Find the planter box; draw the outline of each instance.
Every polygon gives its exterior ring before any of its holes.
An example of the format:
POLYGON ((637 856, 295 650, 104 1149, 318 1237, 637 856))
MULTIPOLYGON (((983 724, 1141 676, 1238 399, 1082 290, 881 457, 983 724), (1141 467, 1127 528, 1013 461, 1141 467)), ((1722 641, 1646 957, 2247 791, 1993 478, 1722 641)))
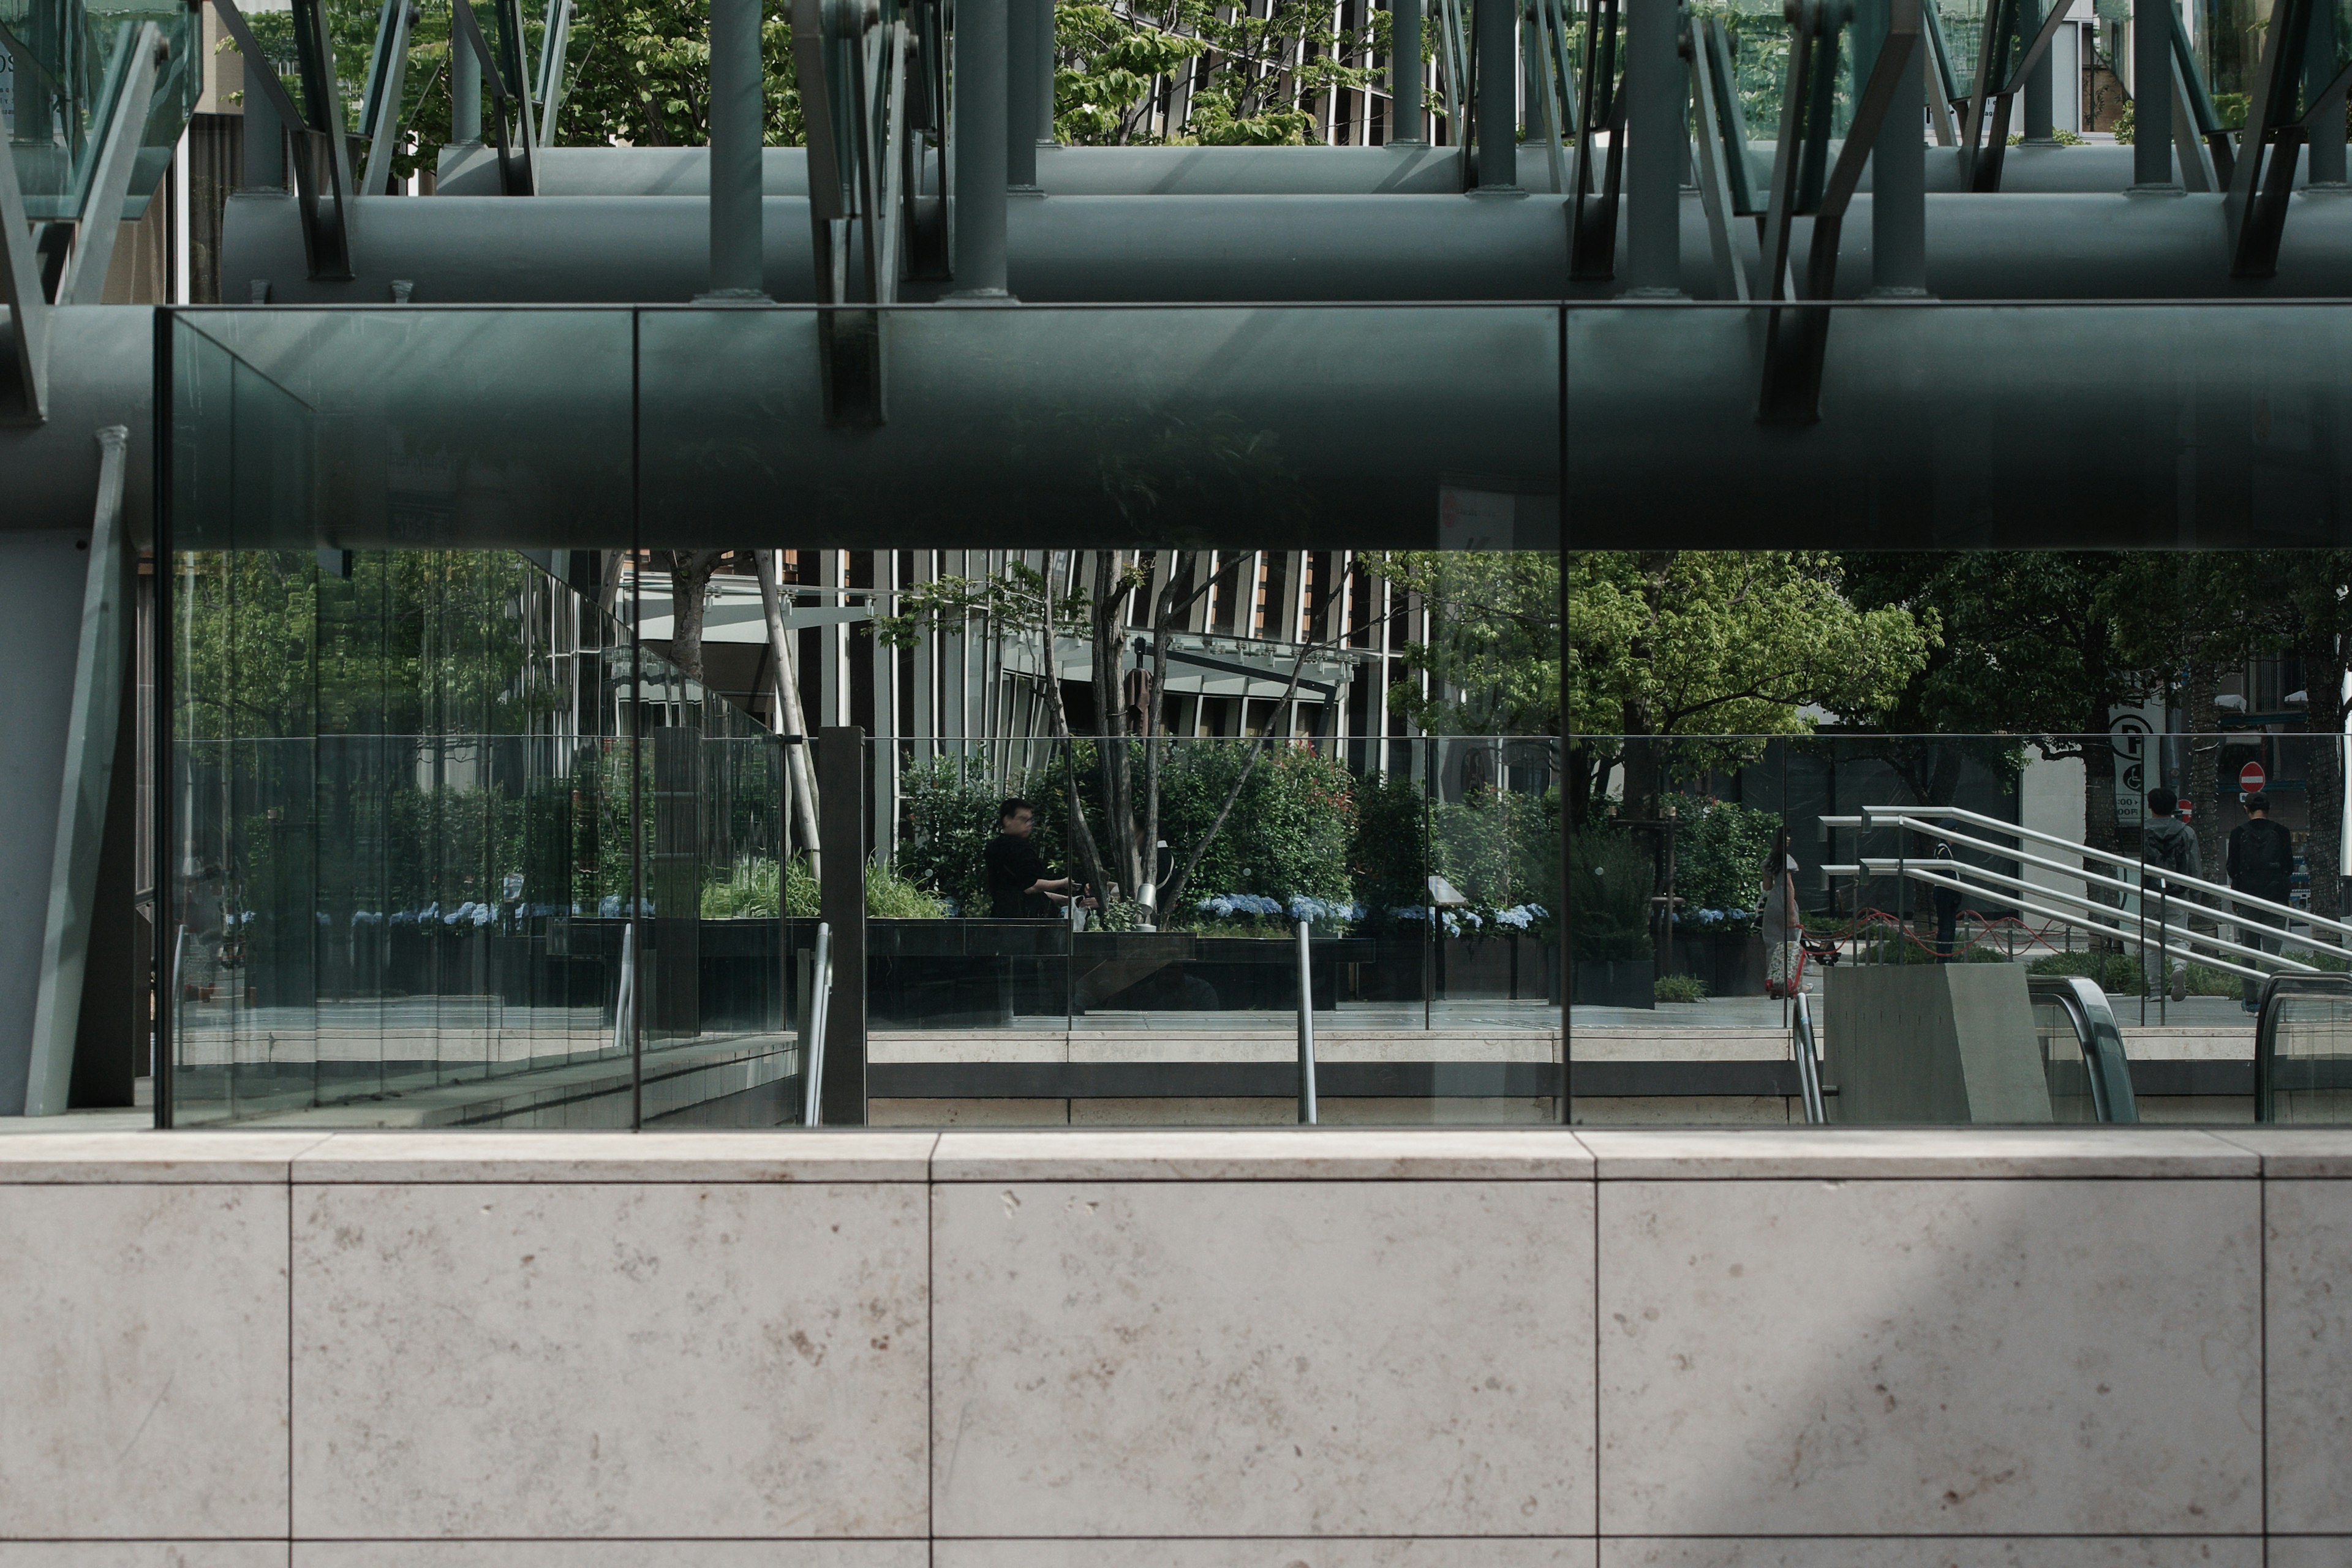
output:
POLYGON ((1653 960, 1583 961, 1574 964, 1572 1004, 1580 1005, 1654 1009, 1655 964, 1653 960))
POLYGON ((1765 975, 1763 945, 1760 937, 1753 933, 1712 933, 1698 935, 1677 935, 1675 942, 1675 967, 1676 972, 1694 974, 1706 985, 1712 996, 1758 995, 1762 994, 1765 975))

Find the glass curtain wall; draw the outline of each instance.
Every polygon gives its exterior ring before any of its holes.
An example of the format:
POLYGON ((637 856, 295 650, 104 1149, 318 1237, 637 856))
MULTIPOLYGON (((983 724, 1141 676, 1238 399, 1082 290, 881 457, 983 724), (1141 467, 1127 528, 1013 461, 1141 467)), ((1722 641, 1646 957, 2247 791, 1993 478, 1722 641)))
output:
MULTIPOLYGON (((399 360, 364 378, 332 356, 355 323, 320 316, 295 325, 222 322, 223 338, 175 322, 173 500, 167 551, 168 830, 163 916, 168 1105, 173 1121, 404 1126, 622 1126, 683 1117, 744 1097, 786 1106, 795 1063, 788 993, 791 951, 804 938, 783 926, 782 748, 747 715, 637 645, 634 605, 614 597, 621 550, 528 550, 546 462, 571 455, 519 438, 495 453, 440 440, 418 423, 388 420, 391 451, 352 437, 354 407, 400 410, 399 360), (378 492, 354 500, 353 459, 377 463, 378 492), (504 547, 457 548, 471 524, 504 547)), ((519 346, 487 316, 470 321, 475 348, 519 346)))

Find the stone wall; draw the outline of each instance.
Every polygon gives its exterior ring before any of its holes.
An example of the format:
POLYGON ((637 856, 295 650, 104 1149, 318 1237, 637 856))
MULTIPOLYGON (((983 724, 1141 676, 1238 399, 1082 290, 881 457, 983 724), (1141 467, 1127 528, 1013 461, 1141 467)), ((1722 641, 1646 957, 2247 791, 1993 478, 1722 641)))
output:
POLYGON ((0 1568, 2319 1568, 2352 1558, 2352 1132, 2042 1131, 1473 1131, 33 1134, 0 1143, 0 1568))

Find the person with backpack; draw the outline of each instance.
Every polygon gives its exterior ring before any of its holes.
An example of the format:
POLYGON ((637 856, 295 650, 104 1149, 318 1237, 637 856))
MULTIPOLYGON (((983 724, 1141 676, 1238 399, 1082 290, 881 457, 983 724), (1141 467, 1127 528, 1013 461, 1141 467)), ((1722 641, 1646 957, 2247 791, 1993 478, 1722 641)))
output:
MULTIPOLYGON (((2270 805, 2265 795, 2257 791, 2243 801, 2250 820, 2232 830, 2227 847, 2227 875, 2231 889, 2282 905, 2289 902, 2294 857, 2292 835, 2284 826, 2269 820, 2270 805)), ((2242 944, 2270 952, 2279 952, 2279 939, 2262 935, 2255 928, 2241 923, 2237 938, 2242 944)), ((2259 1011, 2261 984, 2250 978, 2242 981, 2242 1006, 2249 1013, 2259 1011)), ((2239 913, 2274 926, 2284 918, 2241 904, 2239 913)))
MULTIPOLYGON (((2178 817, 2179 797, 2168 789, 2158 787, 2147 793, 2148 816, 2142 835, 2143 908, 2152 928, 2159 923, 2187 923, 2188 910, 2195 901, 2193 890, 2173 886, 2162 873, 2170 872, 2202 879, 2201 856, 2193 832, 2178 817)), ((2161 946, 2153 935, 2142 951, 2143 967, 2151 993, 2168 985, 2171 1001, 2184 1001, 2187 994, 2187 960, 2176 952, 2169 957, 2170 975, 2167 976, 2168 941, 2161 946)))

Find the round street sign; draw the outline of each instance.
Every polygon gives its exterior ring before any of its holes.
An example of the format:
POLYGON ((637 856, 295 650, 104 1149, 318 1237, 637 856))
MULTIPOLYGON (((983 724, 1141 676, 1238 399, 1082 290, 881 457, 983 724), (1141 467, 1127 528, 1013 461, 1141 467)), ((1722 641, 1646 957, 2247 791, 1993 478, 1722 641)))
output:
POLYGON ((2267 776, 2260 762, 2250 762, 2242 768, 2238 779, 2239 787, 2242 793, 2251 795, 2263 790, 2267 776))

